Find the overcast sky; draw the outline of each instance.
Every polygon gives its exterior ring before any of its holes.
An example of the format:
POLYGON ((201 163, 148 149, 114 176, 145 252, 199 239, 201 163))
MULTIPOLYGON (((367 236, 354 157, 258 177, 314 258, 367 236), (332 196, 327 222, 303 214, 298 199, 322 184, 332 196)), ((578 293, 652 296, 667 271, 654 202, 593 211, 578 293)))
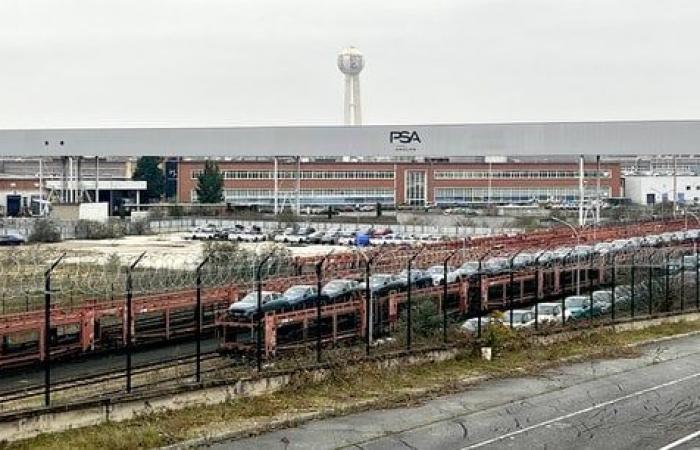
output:
POLYGON ((232 126, 342 123, 343 78, 336 66, 336 55, 344 46, 355 45, 365 54, 366 66, 361 76, 364 123, 373 124, 700 118, 700 0, 423 0, 249 0, 0 0, 0 128, 167 126, 232 126))

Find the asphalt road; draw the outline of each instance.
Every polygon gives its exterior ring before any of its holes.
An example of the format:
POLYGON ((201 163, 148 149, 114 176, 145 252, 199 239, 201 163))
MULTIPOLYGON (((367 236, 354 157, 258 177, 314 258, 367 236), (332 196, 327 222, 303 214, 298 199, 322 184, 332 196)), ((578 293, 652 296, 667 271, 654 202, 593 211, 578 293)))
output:
POLYGON ((683 449, 700 448, 700 335, 647 346, 641 357, 635 358, 573 364, 550 371, 540 376, 485 382, 462 393, 432 400, 416 407, 373 411, 309 423, 296 428, 269 433, 258 437, 216 444, 214 449, 320 449, 343 448, 378 449, 624 449, 683 449))

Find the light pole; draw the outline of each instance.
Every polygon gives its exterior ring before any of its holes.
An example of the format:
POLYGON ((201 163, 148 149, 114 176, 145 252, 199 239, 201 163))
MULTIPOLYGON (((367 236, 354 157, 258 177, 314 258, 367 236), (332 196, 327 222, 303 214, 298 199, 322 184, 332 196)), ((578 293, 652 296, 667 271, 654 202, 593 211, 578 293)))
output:
POLYGON ((695 219, 699 227, 700 225, 700 218, 694 213, 686 209, 685 212, 686 216, 685 221, 685 228, 686 232, 688 228, 687 219, 687 215, 689 215, 695 219))
POLYGON ((366 355, 369 357, 373 331, 372 302, 372 290, 370 284, 371 270, 372 264, 376 261, 378 262, 383 254, 381 251, 385 244, 381 244, 379 252, 375 252, 370 258, 362 249, 359 249, 360 253, 365 261, 365 314, 366 326, 365 330, 366 338, 366 355))

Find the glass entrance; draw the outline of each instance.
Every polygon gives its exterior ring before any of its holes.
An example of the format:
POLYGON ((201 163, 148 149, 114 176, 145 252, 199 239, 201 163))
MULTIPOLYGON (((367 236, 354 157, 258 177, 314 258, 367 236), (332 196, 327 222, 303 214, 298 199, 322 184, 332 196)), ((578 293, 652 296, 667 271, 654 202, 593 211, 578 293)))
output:
POLYGON ((426 171, 407 171, 406 176, 406 204, 410 206, 425 206, 426 202, 426 171))

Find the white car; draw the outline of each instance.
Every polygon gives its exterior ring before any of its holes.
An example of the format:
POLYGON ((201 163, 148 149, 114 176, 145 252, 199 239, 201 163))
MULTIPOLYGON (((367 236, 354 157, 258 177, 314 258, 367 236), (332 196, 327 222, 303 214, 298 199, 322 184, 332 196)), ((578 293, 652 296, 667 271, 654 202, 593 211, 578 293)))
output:
POLYGON ((594 252, 598 254, 599 255, 606 255, 612 251, 614 251, 613 246, 613 244, 608 242, 600 242, 595 244, 593 248, 594 252))
POLYGON ((307 241, 307 235, 299 233, 295 233, 293 228, 286 228, 282 234, 279 234, 274 237, 274 242, 291 243, 303 243, 307 241))
MULTIPOLYGON (((530 265, 534 262, 534 256, 529 253, 520 253, 512 259, 514 268, 521 268, 530 265)), ((510 266, 510 260, 509 263, 510 266)))
POLYGON ((617 239, 619 240, 615 240, 611 243, 613 251, 623 251, 631 247, 629 240, 625 239, 617 239))
POLYGON ((344 245, 348 246, 356 244, 355 243, 355 232, 341 231, 338 236, 337 240, 337 244, 340 245, 344 245))
MULTIPOLYGON (((562 322, 562 308, 561 303, 541 303, 537 304, 537 322, 543 324, 554 324, 562 322)), ((564 321, 568 321, 570 317, 570 312, 564 310, 564 321)), ((533 306, 533 313, 535 310, 533 306)))
MULTIPOLYGON (((466 332, 471 333, 475 333, 478 331, 479 323, 479 318, 470 318, 461 325, 461 329, 466 332)), ((504 320, 502 317, 496 318, 489 316, 481 316, 481 329, 484 330, 492 323, 498 323, 503 324, 504 320)))
POLYGON ((211 225, 207 225, 207 226, 195 228, 192 232, 191 239, 194 240, 205 240, 214 239, 216 235, 217 230, 215 226, 211 225))
POLYGON ((242 230, 228 234, 228 240, 234 241, 245 242, 257 242, 264 241, 267 237, 262 233, 257 232, 250 228, 246 228, 242 230))
MULTIPOLYGON (((433 285, 437 286, 443 284, 444 276, 444 267, 441 265, 436 265, 431 267, 426 270, 427 274, 432 277, 433 281, 433 285)), ((448 266, 447 275, 447 284, 453 283, 459 281, 461 277, 461 273, 457 271, 452 267, 448 266)))
MULTIPOLYGON (((533 309, 517 309, 512 311, 513 315, 513 328, 517 329, 534 327, 535 322, 535 317, 533 309)), ((510 326, 510 311, 506 311, 504 315, 504 324, 510 326)))
POLYGON ((479 263, 476 261, 467 261, 462 264, 457 270, 463 277, 469 277, 476 274, 479 269, 479 263))

